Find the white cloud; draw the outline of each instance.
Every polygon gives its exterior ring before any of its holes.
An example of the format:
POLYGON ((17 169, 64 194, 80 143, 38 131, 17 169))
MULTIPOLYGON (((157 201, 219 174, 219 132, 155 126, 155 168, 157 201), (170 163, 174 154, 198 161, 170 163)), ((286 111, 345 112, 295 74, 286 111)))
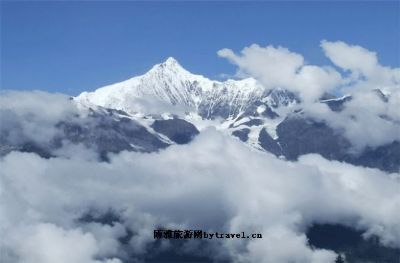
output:
POLYGON ((341 41, 331 42, 325 40, 321 41, 321 46, 327 57, 336 65, 346 70, 357 72, 359 72, 367 76, 372 74, 376 68, 378 64, 377 54, 366 49, 360 46, 354 45, 349 45, 341 41))
POLYGON ((30 140, 39 143, 45 143, 59 132, 54 125, 59 121, 67 118, 76 114, 82 113, 71 102, 69 96, 62 94, 54 94, 41 91, 32 91, 28 92, 18 91, 8 91, 2 93, 0 97, 0 128, 0 132, 4 134, 5 130, 12 128, 12 132, 7 132, 8 140, 16 144, 25 140, 30 140))
POLYGON ((303 234, 297 234, 283 226, 276 226, 268 230, 265 234, 266 238, 257 242, 250 243, 248 247, 248 252, 239 256, 241 262, 307 262, 320 263, 333 262, 336 256, 332 251, 322 250, 313 251, 311 248, 307 247, 307 237, 303 234), (270 256, 266 259, 266 255, 270 256))
POLYGON ((326 123, 337 131, 342 133, 351 143, 355 152, 361 152, 367 146, 374 148, 378 146, 388 144, 394 141, 400 141, 400 115, 398 110, 400 107, 400 89, 393 91, 386 102, 374 91, 357 92, 352 95, 352 100, 346 103, 344 109, 340 112, 334 112, 329 109, 327 105, 314 103, 316 104, 303 105, 306 114, 316 120, 322 121, 326 123))
POLYGON ((354 82, 350 85, 350 88, 374 89, 378 88, 383 90, 392 91, 400 88, 400 68, 392 68, 383 66, 379 63, 377 54, 358 45, 351 45, 340 41, 332 42, 324 40, 321 42, 321 46, 326 56, 337 66, 351 73, 350 81, 354 82))
POLYGON ((19 117, 25 117, 31 115, 35 112, 40 112, 41 114, 37 116, 46 121, 57 121, 64 116, 72 111, 76 111, 73 106, 69 101, 69 96, 63 94, 55 93, 50 93, 42 91, 32 91, 28 92, 18 91, 6 91, 1 94, 0 99, 1 110, 11 110, 19 117))
POLYGON ((304 59, 301 55, 291 52, 287 48, 268 46, 264 48, 254 44, 252 46, 246 47, 241 51, 241 55, 236 55, 231 49, 223 49, 218 51, 218 55, 227 59, 238 66, 240 70, 261 80, 265 85, 269 87, 283 86, 286 87, 293 83, 293 78, 296 73, 304 63, 304 59))
POLYGON ((14 152, 1 159, 0 217, 5 235, 19 241, 8 245, 7 251, 31 259, 45 259, 52 256, 48 251, 47 243, 58 244, 63 247, 52 249, 62 254, 67 247, 74 248, 76 243, 80 243, 79 259, 90 261, 94 258, 106 259, 124 256, 116 240, 125 235, 126 227, 132 230, 135 234, 130 241, 131 252, 138 258, 147 252, 146 248, 153 240, 152 232, 156 227, 201 229, 212 231, 263 233, 263 240, 238 240, 210 243, 211 249, 228 255, 236 262, 289 262, 292 257, 298 258, 305 262, 328 262, 334 258, 334 252, 309 248, 304 233, 305 228, 313 223, 343 223, 379 236, 386 245, 400 246, 400 232, 398 208, 400 203, 399 182, 400 175, 388 175, 378 170, 359 167, 326 160, 317 155, 302 156, 297 164, 277 159, 272 155, 251 150, 240 142, 213 130, 205 130, 190 144, 170 147, 158 153, 147 154, 124 152, 111 156, 110 163, 100 163, 88 158, 60 158, 43 159, 34 154, 14 152), (98 223, 86 224, 76 220, 85 212, 91 209, 106 211, 110 208, 120 213, 122 222, 114 227, 108 227, 98 223), (25 227, 42 230, 32 235, 21 246, 19 237, 25 233, 25 227), (51 224, 42 229, 45 222, 51 224), (108 250, 99 249, 109 246, 108 250))
POLYGON ((247 74, 252 76, 258 80, 268 88, 273 88, 280 87, 298 93, 303 101, 314 101, 326 92, 330 91, 337 87, 341 82, 341 78, 340 74, 330 67, 321 67, 305 64, 304 58, 299 54, 292 52, 286 48, 269 46, 264 47, 254 44, 242 50, 240 55, 236 55, 232 50, 226 48, 218 51, 218 55, 227 59, 231 62, 239 67, 239 74, 247 74))
POLYGON ((41 223, 25 231, 23 236, 19 236, 17 240, 12 240, 16 243, 16 247, 18 254, 18 261, 25 263, 35 263, 39 262, 44 263, 52 263, 56 262, 63 263, 68 263, 72 262, 77 263, 121 263, 121 261, 117 259, 96 260, 95 255, 100 251, 96 241, 90 233, 84 233, 78 229, 66 230, 51 224, 47 224, 41 223))

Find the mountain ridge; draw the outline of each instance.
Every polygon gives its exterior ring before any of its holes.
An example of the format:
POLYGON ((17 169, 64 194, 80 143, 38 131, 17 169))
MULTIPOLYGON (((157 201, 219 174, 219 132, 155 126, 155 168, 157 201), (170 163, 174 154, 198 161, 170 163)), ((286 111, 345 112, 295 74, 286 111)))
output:
MULTIPOLYGON (((149 71, 142 75, 134 77, 124 81, 102 87, 92 92, 83 92, 74 99, 84 104, 92 104, 100 106, 124 111, 134 115, 143 110, 143 107, 137 106, 143 104, 143 101, 154 101, 171 106, 179 106, 184 107, 186 112, 194 112, 206 119, 213 119, 218 117, 227 118, 234 118, 243 113, 255 104, 262 107, 257 109, 259 113, 263 108, 276 108, 281 105, 288 105, 296 102, 296 98, 294 94, 282 89, 268 90, 256 80, 253 78, 248 78, 240 80, 229 79, 223 82, 209 79, 201 75, 192 74, 181 66, 178 61, 171 57, 164 62, 153 66, 149 71)), ((177 109, 170 108, 173 111, 177 109)), ((150 111, 146 113, 154 113, 150 111)))

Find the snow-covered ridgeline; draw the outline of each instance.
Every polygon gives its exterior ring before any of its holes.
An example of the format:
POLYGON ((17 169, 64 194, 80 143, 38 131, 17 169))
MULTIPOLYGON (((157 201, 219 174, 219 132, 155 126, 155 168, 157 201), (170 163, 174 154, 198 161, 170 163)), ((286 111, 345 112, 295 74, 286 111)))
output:
POLYGON ((134 77, 125 81, 100 88, 92 92, 84 92, 75 99, 84 104, 92 104, 114 109, 122 110, 132 114, 142 111, 145 104, 147 108, 154 108, 154 112, 146 112, 149 113, 158 113, 157 104, 164 105, 184 107, 190 111, 198 112, 201 111, 203 116, 207 118, 211 118, 215 112, 224 111, 229 111, 227 115, 237 115, 242 112, 256 101, 263 101, 271 105, 278 104, 280 100, 288 100, 288 98, 282 97, 286 94, 272 93, 267 90, 253 78, 249 78, 241 80, 228 80, 223 82, 211 80, 200 75, 193 74, 184 69, 174 58, 168 58, 165 62, 154 66, 153 68, 143 75, 134 77))

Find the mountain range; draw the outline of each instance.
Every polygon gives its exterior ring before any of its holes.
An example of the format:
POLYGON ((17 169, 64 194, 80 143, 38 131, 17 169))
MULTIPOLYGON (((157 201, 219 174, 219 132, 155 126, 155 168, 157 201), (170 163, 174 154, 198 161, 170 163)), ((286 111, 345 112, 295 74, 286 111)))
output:
MULTIPOLYGON (((0 138, 2 142, 0 152, 3 155, 13 150, 35 152, 47 158, 58 154, 54 151, 67 141, 76 144, 81 143, 98 151, 100 158, 107 161, 107 154, 111 152, 130 151, 153 152, 173 144, 187 144, 199 133, 210 126, 228 135, 235 137, 256 150, 272 153, 278 157, 289 160, 295 160, 301 155, 309 153, 317 153, 330 160, 336 160, 379 169, 393 173, 400 169, 400 142, 396 141, 376 147, 365 147, 361 153, 352 153, 352 143, 340 131, 333 128, 326 123, 309 117, 302 111, 299 97, 294 93, 281 88, 267 89, 255 79, 249 78, 238 80, 215 81, 200 75, 193 74, 185 69, 173 58, 168 58, 165 62, 155 65, 146 73, 118 83, 102 87, 92 92, 83 92, 79 96, 70 98, 71 102, 81 111, 87 112, 86 116, 73 116, 58 122, 55 126, 60 132, 45 143, 39 144, 28 139, 16 143, 9 140, 6 131, 2 131, 0 138)), ((336 97, 330 94, 326 94, 318 101, 329 106, 331 111, 340 112, 348 101, 353 100, 351 95, 336 97)), ((375 89, 375 95, 385 101, 385 94, 375 89)))

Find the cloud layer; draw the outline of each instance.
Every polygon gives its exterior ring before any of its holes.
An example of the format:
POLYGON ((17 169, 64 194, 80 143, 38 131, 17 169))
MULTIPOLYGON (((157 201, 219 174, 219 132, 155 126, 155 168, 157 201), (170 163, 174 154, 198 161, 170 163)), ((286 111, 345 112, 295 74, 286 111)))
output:
MULTIPOLYGON (((313 249, 308 246, 304 230, 313 223, 339 223, 348 225, 365 231, 366 235, 377 235, 385 245, 400 247, 400 217, 398 213, 400 202, 400 174, 389 175, 374 169, 368 169, 326 160, 317 155, 302 156, 296 164, 277 159, 272 155, 251 150, 243 144, 212 129, 207 129, 188 145, 172 146, 158 153, 147 154, 123 152, 117 155, 112 155, 108 164, 72 156, 44 159, 32 153, 12 152, 1 160, 1 213, 2 231, 9 239, 2 249, 6 251, 6 262, 54 262, 55 257, 62 256, 75 262, 118 262, 125 259, 123 246, 118 240, 127 234, 128 229, 134 232, 126 250, 131 252, 130 257, 139 259, 148 252, 151 246, 153 230, 158 227, 233 232, 261 232, 264 239, 256 240, 237 240, 209 243, 211 250, 219 247, 217 256, 230 258, 237 262, 289 262, 294 258, 301 262, 332 262, 335 254, 331 251, 313 249), (97 222, 87 223, 77 220, 90 211, 105 212, 111 209, 120 215, 121 221, 111 226, 97 222)), ((197 246, 193 242, 188 249, 197 246)))

